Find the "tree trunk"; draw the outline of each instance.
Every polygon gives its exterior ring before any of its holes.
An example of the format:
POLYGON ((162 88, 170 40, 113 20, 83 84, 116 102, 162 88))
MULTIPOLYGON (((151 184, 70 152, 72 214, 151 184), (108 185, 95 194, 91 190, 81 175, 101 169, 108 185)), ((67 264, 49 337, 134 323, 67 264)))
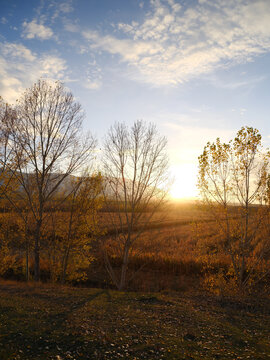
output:
POLYGON ((34 273, 34 279, 36 282, 40 280, 40 234, 42 222, 40 221, 38 221, 36 227, 35 241, 34 256, 35 260, 34 273))
POLYGON ((70 247, 69 245, 66 252, 65 252, 63 261, 62 270, 61 283, 64 284, 66 280, 66 273, 68 261, 70 249, 70 247))
POLYGON ((26 280, 28 283, 29 279, 29 246, 28 241, 27 239, 26 252, 26 280))
POLYGON ((130 246, 126 246, 124 250, 124 252, 123 261, 121 269, 121 276, 119 286, 119 290, 121 291, 125 288, 126 284, 126 276, 128 265, 129 247, 130 246))

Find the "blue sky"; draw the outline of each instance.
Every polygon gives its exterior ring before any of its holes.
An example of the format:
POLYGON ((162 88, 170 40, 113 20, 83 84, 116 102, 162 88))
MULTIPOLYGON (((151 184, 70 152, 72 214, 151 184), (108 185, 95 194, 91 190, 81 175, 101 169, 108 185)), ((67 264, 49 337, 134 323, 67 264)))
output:
POLYGON ((171 167, 175 182, 172 192, 175 197, 190 197, 196 195, 197 159, 207 141, 212 141, 218 136, 227 141, 244 125, 257 127, 263 135, 264 144, 268 147, 270 140, 269 104, 270 100, 270 0, 114 0, 42 0, 24 1, 1 0, 0 31, 0 95, 12 104, 23 90, 41 77, 62 80, 81 103, 86 113, 85 128, 91 130, 101 142, 110 125, 117 121, 124 121, 130 124, 137 119, 154 122, 161 133, 167 136, 171 167))

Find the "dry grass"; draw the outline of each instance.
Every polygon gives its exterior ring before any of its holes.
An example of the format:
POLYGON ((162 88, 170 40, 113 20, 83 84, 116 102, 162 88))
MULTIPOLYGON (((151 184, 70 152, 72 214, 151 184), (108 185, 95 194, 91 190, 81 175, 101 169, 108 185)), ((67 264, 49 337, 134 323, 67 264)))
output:
MULTIPOLYGON (((203 286, 205 277, 219 272, 223 269, 228 270, 230 262, 229 257, 217 246, 220 240, 213 222, 208 213, 193 203, 191 204, 171 204, 166 210, 156 214, 151 223, 134 244, 131 252, 128 276, 131 280, 128 285, 129 289, 145 291, 177 290, 181 291, 203 286)), ((92 252, 95 260, 87 271, 88 275, 87 285, 102 287, 112 286, 103 264, 103 257, 99 249, 99 242, 93 243, 92 252)), ((118 239, 108 232, 106 236, 107 245, 113 266, 119 272, 121 264, 121 246, 118 239)), ((49 279, 49 263, 45 252, 41 251, 41 267, 43 280, 49 279)), ((100 212, 100 225, 103 229, 111 227, 110 218, 117 217, 115 213, 100 212)), ((63 222, 68 213, 58 212, 56 216, 61 216, 63 222)), ((48 221, 46 231, 49 235, 51 225, 48 221)), ((23 274, 16 273, 15 277, 23 278, 23 274)), ((1 214, 1 221, 9 214, 1 214)))
POLYGON ((179 295, 175 293, 161 294, 126 293, 93 289, 84 289, 64 287, 32 285, 28 286, 16 283, 0 282, 0 360, 44 360, 91 359, 104 360, 108 359, 147 360, 163 359, 172 360, 210 360, 217 359, 224 360, 243 359, 265 360, 270 358, 270 343, 269 339, 270 319, 270 306, 269 299, 219 298, 199 292, 188 293, 179 295))

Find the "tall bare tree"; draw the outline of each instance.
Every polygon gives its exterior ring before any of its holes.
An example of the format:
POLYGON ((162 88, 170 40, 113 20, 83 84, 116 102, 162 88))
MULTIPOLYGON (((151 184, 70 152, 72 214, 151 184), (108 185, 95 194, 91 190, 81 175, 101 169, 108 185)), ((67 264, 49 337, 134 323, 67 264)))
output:
POLYGON ((14 121, 16 117, 16 114, 14 110, 11 106, 4 102, 4 101, 0 96, 0 177, 1 181, 0 192, 2 197, 8 189, 10 183, 12 179, 12 174, 14 171, 15 162, 14 162, 12 149, 11 142, 10 138, 11 138, 10 126, 14 121), (5 171, 8 169, 8 172, 5 171))
POLYGON ((165 137, 160 136, 156 128, 152 123, 148 125, 141 121, 136 121, 130 129, 124 124, 116 123, 109 131, 105 141, 104 150, 105 192, 105 200, 107 204, 114 200, 115 212, 110 212, 112 226, 114 227, 120 254, 122 260, 120 277, 115 271, 109 259, 107 252, 105 252, 105 260, 108 271, 112 280, 118 289, 121 290, 126 286, 129 257, 135 241, 138 239, 153 216, 161 207, 164 203, 168 189, 165 187, 168 182, 168 160, 166 152, 166 146, 167 142, 165 137))
MULTIPOLYGON (((1 186, 0 184, 1 207, 6 209, 10 216, 11 208, 13 211, 15 206, 16 210, 16 220, 18 223, 23 222, 23 228, 26 229, 28 224, 28 213, 26 208, 19 210, 16 201, 16 191, 19 185, 16 177, 17 163, 15 160, 12 139, 12 129, 16 120, 16 112, 14 108, 8 104, 0 97, 0 180, 1 186)), ((26 256, 26 279, 29 280, 28 253, 29 255, 28 246, 28 240, 26 236, 24 241, 26 256)), ((25 230, 23 235, 26 235, 25 230)), ((8 250, 12 253, 11 249, 8 250)))
POLYGON ((34 219, 34 250, 35 260, 34 277, 37 282, 40 277, 40 251, 41 231, 46 214, 45 209, 46 205, 64 183, 68 176, 77 172, 91 159, 91 154, 95 145, 95 141, 91 135, 82 136, 82 121, 84 116, 80 104, 76 102, 71 92, 67 91, 61 83, 57 82, 52 84, 44 80, 40 80, 22 94, 16 106, 16 121, 9 122, 9 129, 11 136, 13 158, 16 164, 16 170, 15 174, 21 190, 16 193, 32 214, 34 219))

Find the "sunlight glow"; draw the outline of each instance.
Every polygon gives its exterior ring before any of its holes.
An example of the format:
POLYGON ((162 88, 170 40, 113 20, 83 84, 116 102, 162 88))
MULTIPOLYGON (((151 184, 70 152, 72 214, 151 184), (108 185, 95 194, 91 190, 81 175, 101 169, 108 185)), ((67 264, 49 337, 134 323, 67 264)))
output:
POLYGON ((173 166, 172 169, 172 174, 174 178, 174 182, 171 188, 170 194, 173 199, 193 199, 197 196, 198 192, 196 185, 197 181, 197 167, 192 164, 181 164, 183 165, 173 166))

